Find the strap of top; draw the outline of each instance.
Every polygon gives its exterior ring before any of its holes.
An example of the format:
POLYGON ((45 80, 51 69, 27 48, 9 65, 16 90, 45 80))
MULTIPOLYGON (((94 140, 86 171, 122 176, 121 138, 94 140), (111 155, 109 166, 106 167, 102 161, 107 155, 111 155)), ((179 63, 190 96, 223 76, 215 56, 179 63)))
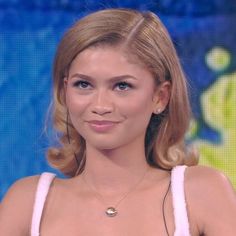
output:
POLYGON ((184 185, 184 175, 186 167, 187 166, 177 166, 172 170, 171 177, 171 188, 173 200, 174 215, 175 223, 175 231, 174 236, 190 236, 189 224, 187 212, 185 196, 184 185))
POLYGON ((51 184, 56 174, 44 172, 46 173, 41 174, 38 184, 36 193, 34 205, 33 212, 31 228, 31 236, 37 236, 41 235, 39 233, 41 218, 44 206, 45 201, 51 184))
MULTIPOLYGON (((174 215, 175 223, 175 231, 174 236, 190 236, 189 225, 185 198, 184 185, 184 175, 186 166, 177 166, 172 170, 171 177, 171 188, 173 200, 174 215)), ((33 211, 31 230, 31 236, 40 236, 39 232, 41 219, 45 202, 50 186, 52 182, 55 177, 55 174, 46 172, 41 175, 38 183, 33 211)))

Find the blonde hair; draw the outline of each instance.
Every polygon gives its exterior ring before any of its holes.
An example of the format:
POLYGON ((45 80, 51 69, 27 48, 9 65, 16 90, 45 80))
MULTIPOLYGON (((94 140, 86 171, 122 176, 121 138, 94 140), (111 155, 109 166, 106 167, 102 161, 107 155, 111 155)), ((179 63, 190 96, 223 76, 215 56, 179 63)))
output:
POLYGON ((116 46, 121 45, 127 54, 138 61, 144 64, 153 75, 157 85, 165 81, 170 81, 171 85, 171 90, 170 99, 167 107, 161 114, 157 115, 153 114, 146 132, 145 144, 146 156, 147 161, 150 165, 166 169, 170 169, 175 166, 181 164, 193 165, 197 163, 197 157, 193 152, 189 152, 186 147, 184 141, 185 134, 188 128, 191 114, 185 79, 178 57, 167 30, 156 15, 151 12, 140 12, 128 9, 108 9, 93 13, 83 18, 77 22, 67 31, 58 47, 58 49, 55 57, 53 79, 54 87, 54 108, 53 115, 55 128, 60 134, 60 147, 53 147, 48 150, 48 160, 51 165, 69 176, 73 176, 82 172, 85 166, 86 154, 85 141, 75 129, 68 118, 68 113, 65 102, 64 85, 64 78, 67 77, 70 66, 72 62, 78 54, 87 48, 93 46, 105 45, 116 46))

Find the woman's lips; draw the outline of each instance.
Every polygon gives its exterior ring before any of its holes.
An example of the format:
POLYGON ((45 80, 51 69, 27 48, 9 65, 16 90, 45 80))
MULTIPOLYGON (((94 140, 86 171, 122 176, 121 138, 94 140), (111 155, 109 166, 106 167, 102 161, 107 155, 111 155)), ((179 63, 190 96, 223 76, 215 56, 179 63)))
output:
POLYGON ((92 121, 88 121, 89 126, 95 131, 98 132, 104 132, 108 131, 113 128, 113 127, 119 123, 120 122, 112 121, 105 121, 107 120, 101 121, 94 120, 92 121))

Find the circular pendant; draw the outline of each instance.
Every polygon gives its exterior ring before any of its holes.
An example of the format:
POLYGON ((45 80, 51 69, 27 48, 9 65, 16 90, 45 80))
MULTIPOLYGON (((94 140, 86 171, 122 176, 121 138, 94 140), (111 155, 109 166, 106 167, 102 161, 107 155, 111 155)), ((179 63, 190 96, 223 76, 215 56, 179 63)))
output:
POLYGON ((114 207, 108 207, 106 211, 106 215, 110 217, 112 217, 116 216, 118 212, 117 211, 114 207))

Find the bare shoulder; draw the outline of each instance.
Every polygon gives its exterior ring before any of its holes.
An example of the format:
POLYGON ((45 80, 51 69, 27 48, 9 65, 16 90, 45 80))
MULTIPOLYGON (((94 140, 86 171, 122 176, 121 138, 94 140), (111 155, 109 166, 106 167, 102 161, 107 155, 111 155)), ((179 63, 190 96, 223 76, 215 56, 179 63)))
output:
POLYGON ((39 177, 40 176, 33 176, 31 177, 27 177, 19 180, 14 183, 9 189, 2 202, 0 206, 0 232, 7 236, 10 235, 27 235, 28 232, 32 214, 35 194, 39 177))
POLYGON ((204 193, 205 197, 209 197, 210 199, 213 195, 214 197, 217 192, 219 195, 226 194, 235 197, 235 191, 232 185, 227 176, 220 171, 212 168, 211 167, 201 166, 193 166, 186 169, 186 186, 192 193, 196 194, 197 191, 200 194, 204 193))
POLYGON ((9 204, 9 202, 19 202, 17 201, 25 202, 27 203, 26 199, 29 201, 34 195, 35 193, 39 177, 40 176, 29 176, 31 177, 26 177, 16 181, 9 189, 3 200, 2 204, 3 206, 9 204))
POLYGON ((231 183, 227 177, 221 172, 215 169, 209 167, 199 166, 195 166, 187 168, 186 173, 186 179, 185 183, 186 189, 186 196, 189 207, 190 214, 199 227, 201 232, 207 235, 230 235, 236 235, 236 227, 233 219, 236 219, 236 194, 234 189, 231 183))

